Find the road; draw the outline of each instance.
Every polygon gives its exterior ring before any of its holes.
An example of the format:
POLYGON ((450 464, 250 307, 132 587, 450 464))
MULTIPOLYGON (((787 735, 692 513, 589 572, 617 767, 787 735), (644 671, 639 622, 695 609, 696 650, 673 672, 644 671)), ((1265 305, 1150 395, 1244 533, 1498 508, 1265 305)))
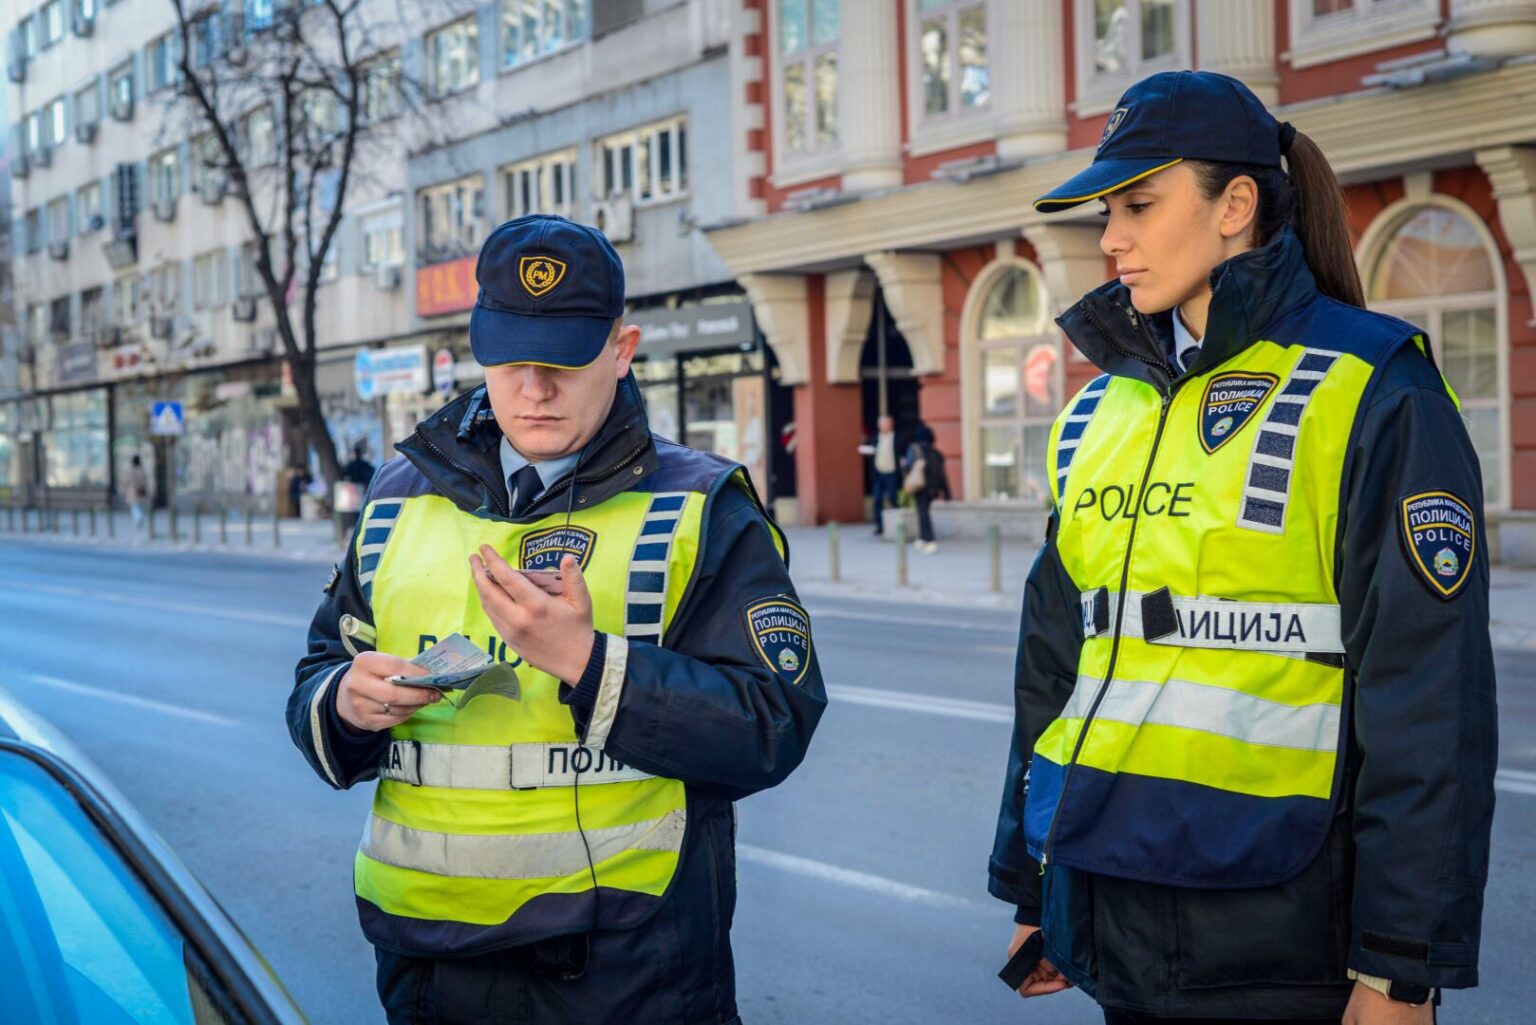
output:
MULTIPOLYGON (((994 979, 1011 926, 1008 909, 985 894, 985 872, 1007 746, 1015 617, 1007 612, 822 599, 808 601, 832 701, 806 763, 785 785, 741 804, 739 906, 734 929, 741 1009, 747 1025, 952 1022, 1063 1025, 1103 1021, 1087 999, 1075 992, 1023 1004, 994 979)), ((367 787, 339 794, 320 783, 293 748, 281 715, 309 618, 330 567, 237 555, 115 551, 0 539, 0 681, 65 731, 108 772, 246 930, 317 1025, 383 1021, 372 990, 372 955, 357 929, 350 891, 351 861, 368 803, 367 787)), ((1506 1023, 1530 1019, 1522 988, 1530 949, 1536 949, 1536 653, 1499 653, 1503 771, 1484 938, 1483 989, 1450 997, 1442 1023, 1506 1023)))

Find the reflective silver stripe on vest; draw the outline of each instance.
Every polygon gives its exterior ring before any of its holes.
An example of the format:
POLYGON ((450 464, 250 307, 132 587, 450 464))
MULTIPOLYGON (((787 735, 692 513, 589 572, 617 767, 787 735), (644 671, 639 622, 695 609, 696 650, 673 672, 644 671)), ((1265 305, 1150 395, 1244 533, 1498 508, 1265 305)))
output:
MULTIPOLYGON (((1171 597, 1170 602, 1175 618, 1168 633, 1147 637, 1143 614, 1147 594, 1133 591, 1129 593, 1121 634, 1161 645, 1255 651, 1284 654, 1343 654, 1340 607, 1332 604, 1247 602, 1208 598, 1171 597)), ((1092 638, 1111 633, 1120 597, 1104 589, 1082 593, 1081 600, 1084 638, 1092 638), (1101 592, 1107 594, 1107 618, 1094 606, 1101 592)))
POLYGON ((522 743, 502 746, 430 744, 407 740, 392 740, 378 771, 381 778, 418 786, 485 790, 530 789, 574 785, 578 779, 582 786, 649 779, 652 775, 626 766, 605 753, 571 743, 522 743))
POLYGON ((357 551, 359 584, 365 600, 371 603, 371 584, 391 532, 394 528, 403 505, 403 500, 375 501, 360 526, 360 544, 357 551))
POLYGON ((660 645, 664 634, 663 624, 671 545, 676 535, 688 492, 653 494, 630 563, 626 599, 624 638, 660 645))
POLYGON ((1257 433, 1247 472, 1237 525, 1249 529, 1276 534, 1283 533, 1294 466, 1295 448, 1303 413, 1313 394, 1339 357, 1340 353, 1308 347, 1279 391, 1257 433))
POLYGON ((1065 487, 1072 458, 1109 384, 1112 375, 1104 374, 1090 382, 1074 403, 1063 424, 1057 443, 1057 491, 1058 499, 1065 494, 1065 487))
POLYGON ((588 847, 593 865, 631 849, 676 853, 681 849, 686 819, 684 811, 675 810, 660 817, 618 827, 585 830, 584 834, 578 831, 538 834, 492 835, 452 834, 413 829, 374 815, 369 818, 359 852, 376 861, 405 869, 449 877, 497 879, 533 879, 585 875, 589 872, 588 847))
MULTIPOLYGON (((1162 683, 1116 679, 1109 684, 1094 716, 1096 720, 1105 719, 1137 726, 1148 724, 1189 729, 1250 743, 1312 751, 1333 752, 1337 750, 1341 715, 1340 706, 1326 703, 1290 705, 1272 701, 1227 688, 1175 679, 1162 683)), ((1062 719, 1086 718, 1102 682, 1096 677, 1080 676, 1072 697, 1061 714, 1062 719)))

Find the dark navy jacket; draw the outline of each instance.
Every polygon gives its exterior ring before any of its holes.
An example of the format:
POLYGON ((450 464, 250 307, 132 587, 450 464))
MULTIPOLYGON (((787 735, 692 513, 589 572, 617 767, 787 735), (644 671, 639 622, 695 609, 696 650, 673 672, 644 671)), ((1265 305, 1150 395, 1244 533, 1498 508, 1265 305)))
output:
MULTIPOLYGON (((1494 670, 1488 628, 1488 567, 1479 463, 1463 423, 1431 358, 1410 340, 1418 328, 1320 295, 1295 237, 1287 228, 1271 243, 1216 267, 1206 336, 1192 374, 1217 367, 1259 339, 1305 338, 1325 348, 1353 353, 1376 367, 1347 444, 1334 566, 1346 653, 1345 715, 1351 727, 1336 818, 1321 851, 1297 876, 1259 890, 1178 888, 1049 865, 1046 871, 1026 853, 1021 821, 1033 745, 1073 693, 1083 636, 1079 593, 1054 549, 1055 516, 1026 584, 1015 677, 1016 726, 990 868, 990 892, 1018 907, 1017 921, 1041 925, 1051 963, 1103 1004, 1171 1017, 1339 1017, 1350 993, 1346 970, 1440 989, 1476 986, 1482 901, 1488 863, 1497 751, 1494 670), (1476 551, 1468 580, 1449 601, 1434 592, 1416 567, 1399 525, 1399 504, 1406 497, 1437 489, 1453 492, 1476 512, 1476 551)), ((1168 394, 1185 379, 1168 362, 1171 313, 1142 318, 1133 328, 1127 289, 1113 282, 1085 297, 1058 321, 1084 355, 1111 374, 1134 377, 1168 394)))
MULTIPOLYGON (((765 664, 749 634, 744 608, 763 598, 796 595, 770 523, 751 488, 734 482, 731 462, 651 436, 633 376, 620 382, 614 409, 574 471, 539 498, 522 520, 597 503, 626 490, 707 492, 696 571, 662 647, 631 641, 624 688, 604 751, 626 765, 687 784, 688 826, 679 873, 663 912, 636 930, 631 942, 652 946, 657 962, 675 966, 664 995, 629 994, 646 1007, 683 1007, 685 1014, 656 1021, 727 1022, 736 1015, 728 934, 735 898, 734 801, 783 781, 802 759, 827 701, 813 645, 808 670, 796 685, 765 664)), ((389 741, 388 731, 359 736, 341 722, 335 706, 336 685, 351 658, 337 628, 345 613, 373 622, 350 548, 311 624, 308 652, 297 666, 297 683, 288 700, 288 723, 294 741, 320 777, 339 789, 374 778, 389 741)), ((473 515, 504 519, 509 501, 499 462, 500 433, 481 388, 450 403, 425 420, 372 482, 369 499, 439 493, 473 515)), ((603 662, 599 645, 583 680, 561 689, 580 736, 584 735, 603 662)), ((624 979, 600 979, 614 999, 607 1007, 632 1006, 624 979)))

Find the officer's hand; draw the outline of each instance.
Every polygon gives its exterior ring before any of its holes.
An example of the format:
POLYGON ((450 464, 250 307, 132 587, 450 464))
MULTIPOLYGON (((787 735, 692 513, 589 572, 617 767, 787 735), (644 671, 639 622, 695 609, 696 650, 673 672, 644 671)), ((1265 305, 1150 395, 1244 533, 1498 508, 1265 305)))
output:
MULTIPOLYGON (((1049 961, 1042 959, 1024 983, 1017 991, 1021 997, 1028 998, 1055 993, 1072 987, 1072 985, 1049 961)), ((1008 948, 1007 956, 1010 960, 1028 938, 1040 928, 1036 926, 1020 924, 1016 928, 1013 938, 1008 948)))
POLYGON ((1368 986, 1358 982, 1353 986, 1353 991, 1342 1020, 1342 1025, 1433 1025, 1434 1015, 1432 1003, 1417 1005, 1391 999, 1368 986))
POLYGON ((425 669, 401 658, 373 651, 366 651, 359 654, 341 679, 337 697, 337 710, 343 721, 355 730, 373 732, 383 730, 402 723, 422 707, 441 699, 441 694, 433 688, 402 686, 386 679, 390 675, 412 676, 428 675, 425 669))
POLYGON ((591 599, 577 557, 566 555, 559 566, 565 590, 560 595, 550 595, 514 569, 492 547, 482 544, 479 555, 469 557, 482 607, 501 638, 527 663, 567 683, 576 683, 584 673, 595 639, 591 599))

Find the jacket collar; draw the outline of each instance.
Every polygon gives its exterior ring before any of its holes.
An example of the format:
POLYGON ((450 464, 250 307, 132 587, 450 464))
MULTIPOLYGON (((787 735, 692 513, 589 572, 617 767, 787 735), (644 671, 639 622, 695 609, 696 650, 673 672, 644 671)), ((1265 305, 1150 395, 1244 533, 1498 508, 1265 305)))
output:
MULTIPOLYGON (((509 500, 506 481, 502 477, 499 451, 502 435, 492 413, 485 386, 456 398, 418 424, 415 433, 395 446, 441 493, 465 511, 490 518, 508 519, 509 500)), ((657 469, 657 457, 637 383, 631 373, 618 384, 613 408, 593 439, 587 444, 570 478, 547 490, 516 523, 541 518, 553 510, 591 507, 631 487, 657 469)))
POLYGON ((1056 321, 1084 356, 1110 374, 1143 380, 1167 395, 1180 377, 1198 375, 1240 353, 1260 337, 1280 315, 1318 295, 1316 283, 1305 261, 1300 241, 1289 227, 1283 227, 1267 245, 1235 256, 1214 268, 1209 278, 1212 294, 1200 355, 1187 375, 1182 375, 1169 361, 1173 310, 1143 316, 1132 306, 1129 289, 1114 280, 1090 292, 1056 321))

